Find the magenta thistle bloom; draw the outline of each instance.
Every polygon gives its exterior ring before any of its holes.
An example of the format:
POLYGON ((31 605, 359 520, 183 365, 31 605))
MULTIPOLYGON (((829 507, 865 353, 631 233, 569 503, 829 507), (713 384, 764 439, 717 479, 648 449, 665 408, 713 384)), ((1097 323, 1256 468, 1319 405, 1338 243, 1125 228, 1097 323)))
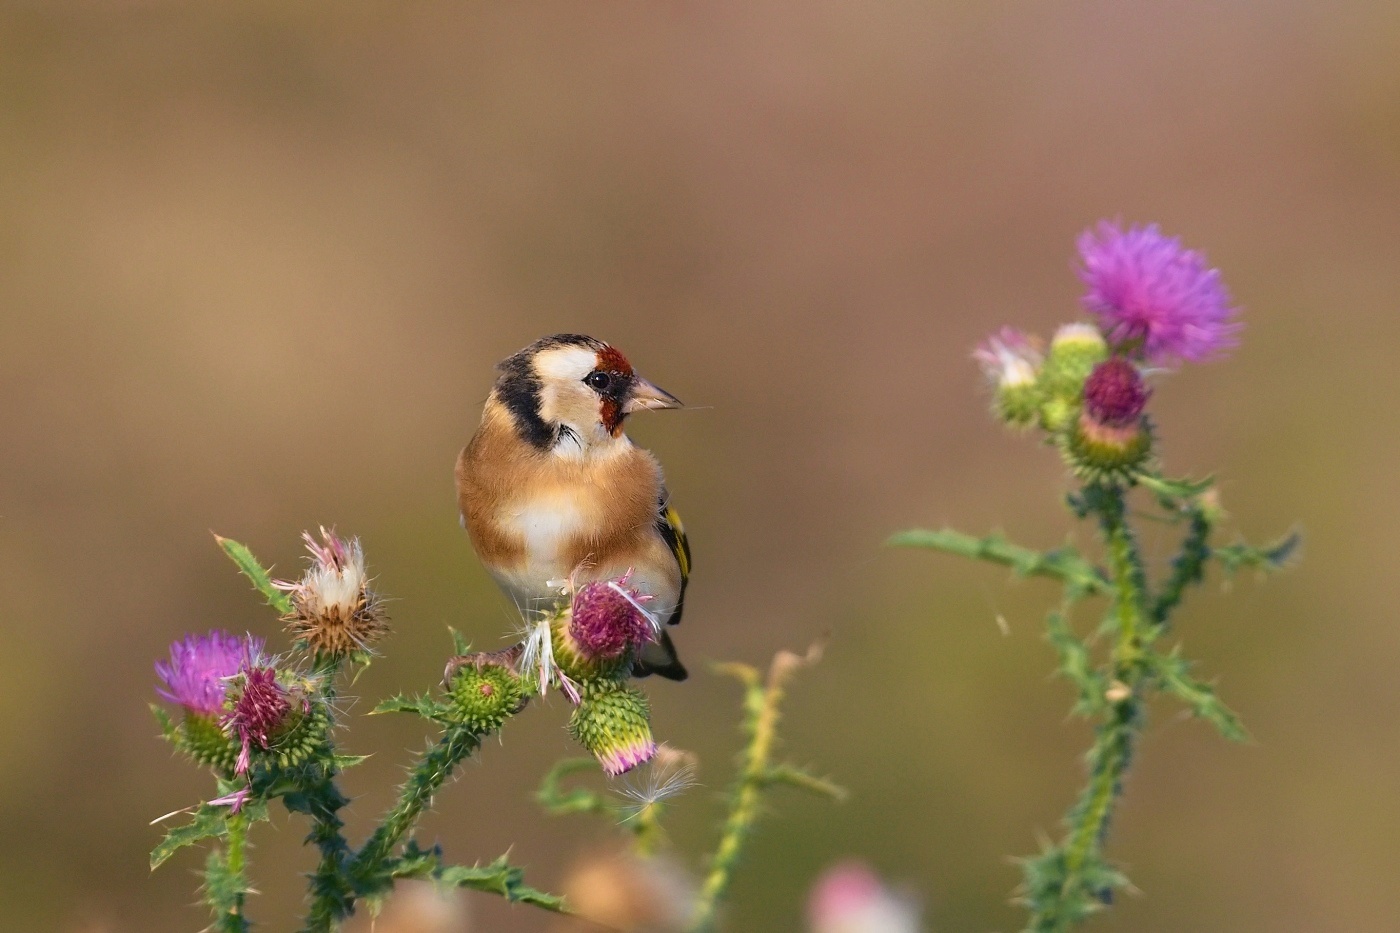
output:
POLYGON ((656 623, 640 604, 641 597, 618 581, 602 581, 585 584, 573 596, 569 634, 583 656, 589 660, 614 660, 630 649, 646 644, 656 638, 656 623))
POLYGON ((269 667, 249 667, 245 673, 242 689, 232 709, 224 718, 224 726, 239 739, 242 747, 235 769, 238 774, 244 773, 249 769, 251 748, 254 744, 265 751, 269 748, 274 737, 287 722, 292 710, 288 692, 276 679, 276 671, 269 667))
POLYGON ((155 664, 156 672, 165 686, 156 688, 159 695, 182 706, 190 713, 207 716, 222 714, 228 686, 227 680, 262 652, 264 642, 251 636, 237 637, 222 631, 212 631, 204 636, 191 635, 170 645, 170 659, 155 664))
POLYGON ((1130 227, 1126 231, 1106 220, 1081 235, 1077 245, 1083 265, 1079 274, 1089 288, 1082 301, 1112 345, 1157 365, 1174 365, 1183 361, 1203 362, 1215 359, 1237 344, 1237 334, 1242 326, 1218 271, 1209 267, 1202 252, 1185 249, 1178 239, 1163 235, 1156 225, 1130 227))
POLYGON ((1085 412, 1098 423, 1112 427, 1125 427, 1136 422, 1143 412, 1151 392, 1144 382, 1136 366, 1121 357, 1112 357, 1096 366, 1085 383, 1084 392, 1085 412))

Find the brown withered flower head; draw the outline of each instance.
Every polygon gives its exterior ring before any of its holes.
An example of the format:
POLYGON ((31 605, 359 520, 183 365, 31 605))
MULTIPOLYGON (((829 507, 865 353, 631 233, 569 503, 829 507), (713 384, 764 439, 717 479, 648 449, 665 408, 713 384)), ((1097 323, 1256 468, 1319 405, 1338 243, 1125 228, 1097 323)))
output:
POLYGON ((301 579, 294 583, 279 580, 276 585, 290 594, 292 609, 284 618, 287 630, 299 646, 319 657, 363 659, 370 654, 372 646, 389 631, 381 598, 370 588, 362 548, 358 539, 344 540, 322 527, 320 543, 308 532, 303 535, 311 556, 311 565, 301 579))

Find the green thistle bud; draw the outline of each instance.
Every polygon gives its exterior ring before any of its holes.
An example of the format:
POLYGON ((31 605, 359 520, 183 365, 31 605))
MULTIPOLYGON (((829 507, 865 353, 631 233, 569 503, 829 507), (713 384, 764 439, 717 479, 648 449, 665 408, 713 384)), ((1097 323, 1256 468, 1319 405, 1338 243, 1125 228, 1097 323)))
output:
POLYGON ((232 680, 226 703, 229 708, 220 725, 240 746, 234 773, 244 774, 256 763, 283 768, 297 767, 322 751, 331 725, 330 714, 315 682, 291 672, 277 670, 269 666, 254 666, 246 669, 232 680))
POLYGON ((459 721, 476 732, 483 734, 496 731, 512 715, 522 710, 528 701, 526 686, 514 669, 507 652, 472 654, 463 658, 450 678, 447 692, 453 714, 459 721))
POLYGON ((1052 339, 1048 355, 1040 370, 1037 385, 1045 401, 1041 413, 1042 424, 1049 430, 1058 431, 1067 427, 1078 408, 1085 382, 1096 365, 1108 356, 1107 345, 1099 331, 1090 324, 1074 323, 1061 326, 1052 339))
POLYGON ((1077 403, 1065 397, 1054 396, 1044 400, 1039 413, 1041 426, 1046 430, 1053 433, 1059 433, 1071 425, 1078 412, 1078 407, 1077 403))
POLYGON ((1042 393, 1038 385, 1038 371, 1042 364, 1041 344, 1039 340, 1010 327, 1005 327, 981 342, 972 355, 994 389, 994 410, 998 418, 1009 425, 1026 428, 1035 422, 1042 400, 1042 393))
POLYGON ((655 754, 656 749, 649 723, 650 705, 642 692, 614 680, 591 680, 581 684, 581 698, 569 722, 570 733, 594 756, 608 775, 619 775, 648 760, 655 754))
POLYGON ((1136 366, 1122 357, 1112 357, 1095 366, 1084 385, 1082 410, 1070 431, 1064 437, 1064 447, 1071 464, 1081 476, 1103 482, 1129 481, 1135 471, 1149 456, 1151 448, 1150 424, 1143 413, 1151 394, 1136 366))
POLYGON ((1097 422, 1085 412, 1081 414, 1070 429, 1062 435, 1062 449, 1067 461, 1077 475, 1084 479, 1113 484, 1127 483, 1150 456, 1152 447, 1152 434, 1150 420, 1145 415, 1127 426, 1117 427, 1097 422))
POLYGON ((166 731, 167 738, 182 752, 198 764, 208 767, 221 774, 230 774, 234 770, 240 750, 239 744, 225 732, 215 717, 189 712, 179 725, 170 724, 166 731))

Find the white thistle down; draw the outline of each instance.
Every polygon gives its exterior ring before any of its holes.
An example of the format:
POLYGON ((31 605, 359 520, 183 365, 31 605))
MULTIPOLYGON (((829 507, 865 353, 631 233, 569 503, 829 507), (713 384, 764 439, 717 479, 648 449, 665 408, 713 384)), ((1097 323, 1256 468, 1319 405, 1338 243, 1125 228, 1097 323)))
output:
POLYGON ((379 597, 370 588, 363 550, 357 537, 344 541, 322 526, 319 543, 308 531, 302 536, 311 555, 311 565, 298 582, 276 581, 275 585, 289 594, 294 609, 284 618, 291 634, 313 652, 324 656, 339 657, 367 654, 372 644, 388 631, 379 597))

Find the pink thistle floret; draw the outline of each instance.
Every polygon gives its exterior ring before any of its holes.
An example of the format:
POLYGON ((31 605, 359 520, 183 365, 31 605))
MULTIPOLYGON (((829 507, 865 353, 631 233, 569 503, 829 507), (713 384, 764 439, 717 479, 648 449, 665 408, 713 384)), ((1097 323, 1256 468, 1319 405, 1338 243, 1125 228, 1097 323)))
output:
POLYGON ((210 806, 229 806, 233 814, 239 813, 251 795, 251 788, 245 786, 227 795, 208 801, 210 806))
POLYGON ((205 716, 222 715, 229 679, 261 653, 264 642, 251 636, 236 637, 226 632, 216 630, 202 636, 192 635, 171 644, 169 660, 156 663, 155 670, 165 686, 157 686, 157 693, 164 698, 181 705, 190 713, 205 716))
POLYGON ((1141 415, 1151 394, 1136 366, 1122 357, 1112 357, 1096 366, 1086 381, 1084 389, 1084 404, 1086 413, 1099 424, 1111 427, 1125 427, 1135 423, 1141 415))
POLYGON ((923 929, 917 905, 905 897, 890 891, 870 869, 861 862, 852 861, 833 866, 822 875, 812 889, 808 905, 808 930, 812 933, 917 933, 923 929))
POLYGON ((1237 335, 1242 326, 1218 270, 1209 267, 1202 253, 1184 248, 1179 239, 1163 235, 1157 225, 1133 226, 1125 230, 1105 220, 1081 235, 1077 243, 1082 265, 1079 275, 1089 288, 1081 303, 1095 318, 1108 343, 1156 365, 1176 365, 1183 361, 1203 362, 1219 358, 1237 344, 1237 335))
POLYGON ((249 769, 252 745, 267 751, 276 733, 285 725, 292 710, 291 702, 287 690, 276 680, 276 671, 269 667, 251 667, 246 670, 243 688, 232 709, 223 720, 225 728, 237 736, 242 746, 235 770, 240 775, 249 769))
POLYGON ((991 384, 999 388, 1029 384, 1034 382, 1043 360, 1043 353, 1038 339, 1012 327, 1002 327, 999 331, 986 338, 973 352, 973 357, 991 384))
POLYGON ((582 585, 573 596, 569 633, 582 655, 590 660, 615 660, 629 650, 653 641, 657 636, 656 622, 641 606, 642 596, 618 581, 601 581, 582 585))
POLYGON ((605 774, 614 777, 623 774, 653 758, 657 751, 657 745, 650 736, 622 742, 598 751, 596 757, 605 774))

